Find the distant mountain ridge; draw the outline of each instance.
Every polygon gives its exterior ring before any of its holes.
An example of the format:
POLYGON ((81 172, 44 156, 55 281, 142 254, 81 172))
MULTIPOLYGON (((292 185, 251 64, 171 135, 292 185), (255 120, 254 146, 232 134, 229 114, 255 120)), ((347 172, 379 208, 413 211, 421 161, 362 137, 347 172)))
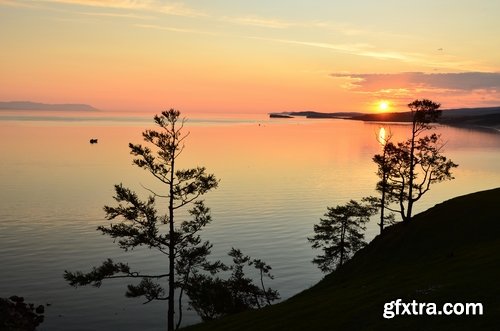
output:
MULTIPOLYGON (((443 109, 442 116, 438 121, 442 124, 465 127, 485 128, 500 129, 500 107, 495 107, 462 108, 456 109, 443 109)), ((412 115, 410 111, 400 112, 368 113, 346 112, 324 113, 312 111, 304 111, 302 112, 292 112, 272 113, 269 117, 285 117, 289 118, 297 116, 309 118, 323 118, 344 119, 357 120, 369 122, 412 122, 412 115)))
MULTIPOLYGON (((500 128, 500 107, 485 107, 481 108, 443 109, 441 118, 437 122, 448 125, 464 127, 491 128, 496 129, 500 128)), ((412 122, 412 116, 411 112, 395 112, 393 113, 364 114, 363 115, 352 117, 353 120, 385 122, 412 122)))
POLYGON ((65 111, 98 111, 98 109, 90 105, 84 104, 49 104, 27 101, 11 101, 9 102, 0 102, 0 110, 42 110, 65 111))
POLYGON ((313 111, 294 111, 290 112, 271 113, 269 114, 271 118, 292 118, 298 116, 298 117, 315 118, 331 118, 350 119, 359 116, 363 115, 365 113, 355 112, 341 112, 325 113, 313 111))

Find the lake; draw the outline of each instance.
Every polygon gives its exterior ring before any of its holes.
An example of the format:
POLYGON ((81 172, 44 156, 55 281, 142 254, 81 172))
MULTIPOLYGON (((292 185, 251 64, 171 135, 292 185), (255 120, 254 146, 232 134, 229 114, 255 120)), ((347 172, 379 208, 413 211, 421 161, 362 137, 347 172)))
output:
MULTIPOLYGON (((125 262, 145 272, 166 271, 167 263, 164 257, 146 249, 123 253, 110 238, 95 231, 98 225, 107 224, 102 207, 113 204, 113 184, 123 183, 145 197, 148 193, 142 186, 161 192, 163 188, 146 172, 132 165, 127 143, 142 143, 141 132, 146 128, 153 128, 152 115, 122 114, 84 114, 17 112, 0 112, 0 263, 0 297, 19 295, 36 304, 47 304, 46 320, 38 330, 160 330, 166 325, 166 302, 154 302, 144 305, 142 299, 128 299, 124 297, 126 281, 107 281, 98 289, 92 287, 72 288, 62 278, 64 270, 88 270, 108 257, 125 262), (99 138, 98 144, 89 144, 89 138, 99 138)), ((381 127, 392 132, 396 141, 409 135, 408 125, 392 125, 343 120, 269 119, 265 114, 240 116, 183 114, 189 117, 186 128, 190 133, 180 160, 181 167, 204 166, 221 180, 219 188, 203 197, 212 211, 213 221, 201 235, 213 243, 213 258, 228 260, 225 254, 232 246, 255 258, 261 258, 273 267, 275 279, 265 284, 278 290, 284 300, 315 284, 324 276, 310 261, 317 254, 305 239, 313 233, 313 226, 326 211, 326 207, 375 194, 376 168, 371 159, 381 148, 376 138, 381 127)), ((500 186, 500 134, 447 127, 436 127, 446 142, 444 154, 460 165, 454 172, 455 180, 435 185, 415 206, 418 213, 442 201, 459 195, 500 186)), ((368 226, 366 237, 371 240, 378 233, 375 218, 368 226)), ((184 311, 184 325, 199 321, 193 311, 184 311)))

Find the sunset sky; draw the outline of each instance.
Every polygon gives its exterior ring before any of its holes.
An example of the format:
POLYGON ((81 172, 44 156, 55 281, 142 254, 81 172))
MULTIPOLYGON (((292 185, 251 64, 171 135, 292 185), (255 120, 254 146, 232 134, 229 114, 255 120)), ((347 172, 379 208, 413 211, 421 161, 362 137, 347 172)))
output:
POLYGON ((429 98, 442 104, 443 108, 489 106, 500 106, 500 0, 422 0, 418 1, 360 0, 343 1, 319 0, 238 1, 232 0, 137 1, 129 0, 0 0, 0 101, 27 100, 48 103, 87 103, 104 110, 156 111, 172 107, 191 112, 263 113, 277 111, 313 110, 326 112, 343 111, 380 112, 379 104, 384 100, 388 110, 404 110, 407 103, 417 98, 429 98))

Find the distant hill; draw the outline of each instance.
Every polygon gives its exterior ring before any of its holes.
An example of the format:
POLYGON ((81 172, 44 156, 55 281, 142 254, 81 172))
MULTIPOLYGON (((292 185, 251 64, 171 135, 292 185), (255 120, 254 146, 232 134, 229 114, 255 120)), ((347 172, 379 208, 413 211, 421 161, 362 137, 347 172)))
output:
POLYGON ((450 117, 443 117, 440 121, 440 123, 456 126, 471 127, 493 128, 499 130, 500 130, 500 112, 494 113, 481 115, 471 116, 466 115, 462 116, 450 117))
POLYGON ((364 113, 354 112, 341 112, 325 113, 313 111, 297 111, 295 112, 289 112, 273 113, 269 114, 271 118, 285 118, 296 117, 317 118, 350 118, 361 115, 364 113))
POLYGON ((495 114, 500 114, 500 107, 483 107, 479 108, 470 108, 448 109, 444 109, 443 112, 443 117, 447 117, 470 116, 479 116, 495 114))
MULTIPOLYGON (((500 129, 500 107, 489 107, 487 108, 473 108, 451 109, 444 109, 438 123, 455 126, 468 127, 476 127, 500 129)), ((410 112, 395 112, 393 113, 388 113, 366 114, 352 117, 353 120, 385 122, 412 122, 412 117, 410 112)))
POLYGON ((41 103, 26 101, 13 101, 11 102, 0 102, 0 110, 40 110, 63 111, 98 111, 98 109, 86 104, 49 104, 41 103))
MULTIPOLYGON (((465 127, 490 128, 500 130, 500 107, 484 107, 482 108, 473 108, 443 109, 442 116, 438 121, 442 124, 465 127)), ((347 119, 364 121, 385 122, 412 122, 412 117, 411 112, 396 112, 374 113, 344 112, 325 113, 312 111, 303 111, 301 112, 286 112, 270 114, 270 117, 279 117, 279 115, 290 117, 300 116, 308 118, 328 118, 347 119)))
MULTIPOLYGON (((477 117, 500 114, 500 107, 486 107, 484 108, 471 108, 449 109, 443 109, 441 119, 451 120, 453 119, 469 117, 477 117)), ((408 122, 412 120, 411 112, 395 112, 379 113, 361 114, 357 116, 353 116, 352 119, 368 121, 376 121, 385 120, 403 122, 408 122)))
POLYGON ((281 113, 271 113, 269 114, 270 118, 293 118, 293 116, 287 114, 281 113))
POLYGON ((386 112, 382 113, 372 113, 368 114, 368 113, 352 117, 351 119, 356 120, 366 121, 385 122, 411 122, 412 120, 411 112, 386 112))
POLYGON ((425 330, 497 330, 500 322, 500 285, 498 281, 500 274, 500 223, 498 219, 498 202, 500 198, 500 188, 453 198, 415 216, 410 224, 400 223, 390 227, 359 252, 339 270, 327 276, 315 286, 283 302, 263 309, 230 316, 216 321, 185 328, 190 331, 206 331, 210 330, 225 331, 274 331, 372 330, 406 330, 410 331, 425 330), (439 311, 444 303, 482 303, 484 310, 484 316, 395 316, 391 319, 383 319, 384 304, 400 298, 404 302, 436 303, 439 311))
POLYGON ((300 112, 290 112, 289 114, 293 116, 304 116, 307 118, 351 118, 358 115, 362 114, 363 113, 353 112, 342 112, 326 113, 311 111, 304 111, 300 112))

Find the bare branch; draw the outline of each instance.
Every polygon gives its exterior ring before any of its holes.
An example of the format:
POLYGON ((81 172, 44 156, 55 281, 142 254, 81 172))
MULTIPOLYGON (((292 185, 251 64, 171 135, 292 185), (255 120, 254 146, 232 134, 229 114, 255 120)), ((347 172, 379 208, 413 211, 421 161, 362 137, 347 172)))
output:
POLYGON ((167 277, 170 275, 168 274, 152 275, 148 275, 140 274, 135 272, 130 274, 124 275, 109 276, 102 278, 104 279, 108 279, 127 278, 147 278, 158 279, 162 278, 167 277))
POLYGON ((174 211, 176 209, 178 209, 194 201, 199 198, 202 194, 203 193, 197 193, 195 196, 189 199, 183 200, 182 201, 180 204, 173 207, 174 211))
POLYGON ((141 187, 146 190, 152 194, 156 197, 165 198, 169 198, 169 196, 162 195, 158 194, 152 190, 146 187, 141 183, 140 182, 141 187))

